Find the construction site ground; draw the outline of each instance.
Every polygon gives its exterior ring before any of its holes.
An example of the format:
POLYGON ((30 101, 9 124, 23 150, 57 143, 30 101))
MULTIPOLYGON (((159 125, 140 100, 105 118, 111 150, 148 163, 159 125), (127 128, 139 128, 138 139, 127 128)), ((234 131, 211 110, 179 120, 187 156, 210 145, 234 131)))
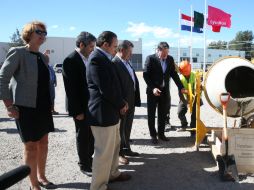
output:
MULTIPOLYGON (((120 182, 109 184, 110 189, 117 190, 203 190, 250 190, 254 189, 254 174, 240 174, 240 183, 232 182, 222 182, 219 178, 217 165, 211 153, 210 147, 206 144, 202 144, 197 152, 194 145, 195 139, 190 136, 190 132, 177 132, 170 128, 166 128, 165 136, 169 137, 170 141, 166 142, 159 141, 157 145, 151 144, 147 123, 147 104, 145 91, 146 86, 141 73, 137 73, 140 84, 142 106, 136 109, 131 137, 132 141, 132 150, 140 153, 140 157, 130 157, 130 165, 121 165, 120 169, 131 174, 132 180, 125 182, 120 182)), ((77 162, 78 160, 76 149, 75 134, 75 129, 73 119, 66 114, 65 107, 65 93, 61 74, 57 74, 58 84, 56 88, 56 109, 60 114, 54 116, 55 132, 49 134, 49 149, 47 167, 47 175, 50 181, 58 185, 58 189, 89 189, 91 179, 80 172, 77 162)), ((1 101, 0 108, 0 175, 23 164, 22 158, 23 150, 23 145, 20 139, 14 120, 7 116, 3 103, 1 101)), ((223 123, 222 115, 213 110, 208 104, 204 96, 203 99, 204 104, 201 108, 201 119, 207 127, 222 127, 223 123)), ((175 128, 180 127, 180 122, 177 116, 177 107, 179 99, 177 89, 173 81, 171 81, 171 95, 172 101, 170 122, 175 128)), ((9 189, 18 190, 25 190, 29 189, 29 183, 27 178, 9 189)), ((228 126, 232 127, 234 119, 228 118, 228 126)), ((187 114, 188 121, 190 121, 190 114, 187 114)))

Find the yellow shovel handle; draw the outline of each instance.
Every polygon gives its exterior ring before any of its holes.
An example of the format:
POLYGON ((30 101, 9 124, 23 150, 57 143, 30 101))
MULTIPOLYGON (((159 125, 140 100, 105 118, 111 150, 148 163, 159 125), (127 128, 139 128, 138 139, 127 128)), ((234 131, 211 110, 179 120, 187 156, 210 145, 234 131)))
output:
POLYGON ((189 100, 189 112, 192 113, 192 109, 193 95, 191 83, 188 83, 188 88, 189 94, 188 92, 189 100))

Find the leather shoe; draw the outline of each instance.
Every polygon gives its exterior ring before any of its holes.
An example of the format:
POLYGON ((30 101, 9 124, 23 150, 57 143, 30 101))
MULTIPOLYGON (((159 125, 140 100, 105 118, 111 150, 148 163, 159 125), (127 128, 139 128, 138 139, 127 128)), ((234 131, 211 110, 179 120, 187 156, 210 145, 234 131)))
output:
POLYGON ((169 140, 165 135, 163 136, 159 136, 159 139, 163 141, 169 141, 169 140))
POLYGON ((186 131, 186 128, 184 127, 180 127, 182 128, 179 128, 175 131, 179 132, 183 132, 186 131))
POLYGON ((152 144, 158 144, 158 140, 157 137, 151 137, 151 140, 152 144))
POLYGON ((52 115, 58 115, 60 113, 54 110, 52 111, 52 115))
POLYGON ((57 187, 57 185, 56 185, 51 182, 46 183, 40 182, 38 182, 40 186, 46 189, 56 189, 57 187))
POLYGON ((89 177, 93 176, 92 175, 92 169, 90 168, 81 168, 81 170, 80 168, 81 172, 89 177))
POLYGON ((122 181, 127 181, 131 179, 131 175, 127 174, 128 173, 121 172, 119 176, 113 179, 109 180, 109 183, 111 183, 119 181, 119 182, 122 181))
POLYGON ((129 164, 129 160, 127 158, 123 156, 119 156, 119 163, 124 165, 128 165, 129 164))
POLYGON ((127 156, 139 156, 139 153, 138 152, 134 152, 130 150, 126 150, 125 152, 124 150, 124 155, 127 156))

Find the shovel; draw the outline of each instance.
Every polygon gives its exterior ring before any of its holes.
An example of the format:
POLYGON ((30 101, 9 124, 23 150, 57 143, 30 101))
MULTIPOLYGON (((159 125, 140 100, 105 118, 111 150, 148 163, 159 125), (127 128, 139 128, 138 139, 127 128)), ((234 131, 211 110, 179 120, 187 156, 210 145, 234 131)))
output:
POLYGON ((224 121, 223 128, 223 138, 225 145, 225 155, 218 155, 217 158, 219 168, 219 172, 221 180, 224 181, 234 181, 238 182, 239 180, 238 172, 237 169, 234 155, 228 155, 228 142, 227 123, 227 111, 226 113, 227 104, 230 98, 230 93, 222 93, 220 96, 220 100, 222 105, 223 111, 223 117, 224 121))

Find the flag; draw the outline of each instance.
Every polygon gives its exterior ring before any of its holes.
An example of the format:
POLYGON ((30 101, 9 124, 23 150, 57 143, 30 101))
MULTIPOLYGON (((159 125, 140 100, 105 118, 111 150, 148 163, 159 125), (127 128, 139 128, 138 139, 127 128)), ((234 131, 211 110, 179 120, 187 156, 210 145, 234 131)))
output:
MULTIPOLYGON (((181 25, 181 30, 190 31, 191 31, 191 26, 185 25, 181 25)), ((192 32, 201 33, 203 33, 203 29, 202 31, 201 28, 198 28, 192 27, 192 32)))
POLYGON ((206 29, 210 30, 214 32, 220 32, 221 26, 214 26, 208 25, 206 22, 206 29))
POLYGON ((221 26, 212 26, 212 31, 215 32, 220 32, 221 26))
POLYGON ((194 27, 197 28, 203 28, 204 24, 204 15, 201 13, 194 11, 194 27))
MULTIPOLYGON (((197 28, 203 28, 204 26, 204 17, 203 13, 200 13, 196 11, 194 11, 194 27, 197 28)), ((221 26, 215 26, 207 25, 206 23, 206 28, 212 30, 214 32, 220 32, 221 26)))
POLYGON ((192 31, 198 33, 203 33, 203 32, 202 28, 200 28, 194 27, 194 22, 193 24, 194 19, 189 16, 185 15, 186 14, 181 14, 182 23, 181 26, 181 30, 190 31, 191 31, 191 27, 192 27, 192 31))
POLYGON ((217 8, 210 6, 208 6, 208 19, 207 21, 208 25, 214 26, 218 26, 230 28, 231 26, 231 15, 217 8))

